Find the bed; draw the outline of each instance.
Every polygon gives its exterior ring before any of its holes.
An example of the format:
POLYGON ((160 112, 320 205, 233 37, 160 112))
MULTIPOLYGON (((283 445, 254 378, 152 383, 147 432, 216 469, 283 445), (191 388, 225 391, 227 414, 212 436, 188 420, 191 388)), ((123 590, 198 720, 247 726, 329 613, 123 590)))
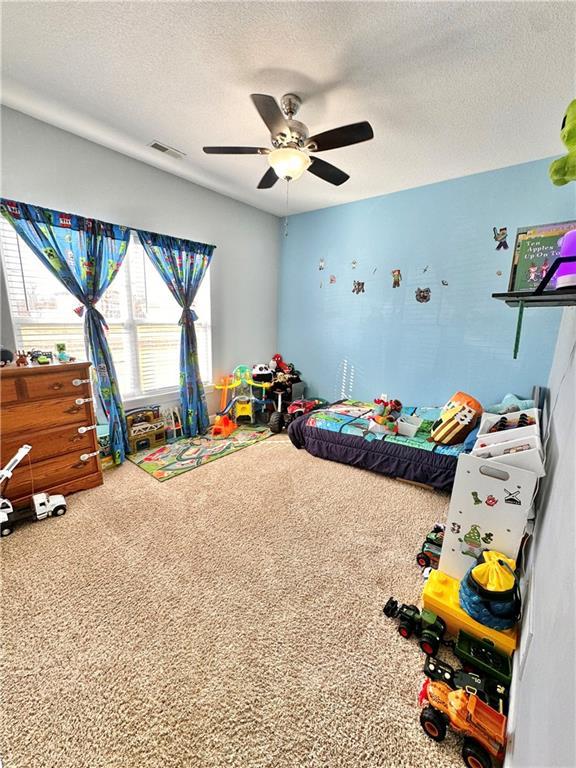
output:
POLYGON ((374 404, 352 400, 344 400, 298 418, 290 424, 288 431, 289 438, 296 448, 304 448, 314 456, 363 468, 396 478, 428 486, 438 490, 451 491, 455 475, 458 456, 465 450, 463 444, 449 446, 439 445, 428 441, 432 424, 439 416, 441 409, 437 407, 404 407, 401 413, 419 416, 423 421, 415 436, 411 438, 398 435, 379 434, 369 430, 368 414, 373 410, 374 404))

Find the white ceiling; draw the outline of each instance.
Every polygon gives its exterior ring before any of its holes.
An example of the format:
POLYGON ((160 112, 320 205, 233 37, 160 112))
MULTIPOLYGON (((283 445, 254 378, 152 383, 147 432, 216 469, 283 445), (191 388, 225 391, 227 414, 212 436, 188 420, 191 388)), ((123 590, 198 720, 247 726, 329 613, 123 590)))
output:
POLYGON ((338 189, 307 173, 290 187, 290 213, 338 204, 561 153, 559 130, 565 107, 576 94, 576 7, 575 3, 313 2, 73 2, 4 2, 2 6, 2 103, 72 132, 275 214, 286 215, 285 184, 268 191, 255 189, 268 164, 263 156, 209 157, 200 150, 204 144, 268 145, 269 136, 249 98, 251 92, 270 93, 278 98, 288 90, 301 94, 304 102, 298 117, 314 132, 365 119, 372 123, 376 138, 371 142, 324 153, 321 157, 349 172, 352 179, 338 189), (155 138, 186 153, 183 160, 170 160, 145 145, 155 138))

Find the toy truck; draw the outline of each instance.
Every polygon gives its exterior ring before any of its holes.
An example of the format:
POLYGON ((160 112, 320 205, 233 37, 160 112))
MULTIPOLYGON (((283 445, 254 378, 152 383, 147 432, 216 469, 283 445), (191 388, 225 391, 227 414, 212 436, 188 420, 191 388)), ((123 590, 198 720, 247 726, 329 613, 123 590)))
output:
POLYGON ((416 561, 421 568, 431 567, 436 569, 438 567, 444 536, 445 525, 436 524, 430 533, 427 535, 420 552, 416 555, 416 561))
POLYGON ((423 671, 430 680, 444 682, 453 689, 463 689, 476 695, 498 712, 506 714, 508 706, 509 688, 484 675, 470 669, 460 669, 456 670, 449 664, 435 657, 427 656, 423 671))
POLYGON ((505 686, 510 686, 512 673, 511 658, 499 651, 490 640, 486 639, 481 640, 470 635, 461 629, 458 634, 454 650, 455 655, 465 664, 474 667, 491 679, 505 686))
POLYGON ((290 423, 298 417, 311 411, 322 407, 326 405, 326 401, 318 399, 308 400, 301 399, 292 401, 287 407, 286 413, 282 412, 281 394, 279 397, 278 409, 271 414, 268 425, 270 430, 274 433, 280 433, 285 426, 287 428, 290 423))
POLYGON ((439 742, 445 738, 448 725, 458 734, 464 736, 462 755, 465 764, 470 768, 493 768, 492 757, 499 763, 503 760, 506 742, 506 716, 491 707, 478 696, 473 687, 454 689, 445 681, 427 677, 420 693, 419 700, 420 706, 425 705, 421 711, 420 722, 425 733, 432 739, 439 742))
POLYGON ((414 634, 419 640, 419 645, 423 652, 430 656, 436 656, 437 652, 446 632, 446 626, 443 620, 434 613, 426 609, 420 611, 416 606, 404 604, 400 605, 392 596, 387 602, 383 610, 385 616, 399 620, 398 633, 407 640, 414 634))
MULTIPOLYGON (((4 537, 10 535, 13 531, 15 524, 27 520, 41 520, 51 516, 62 516, 67 510, 65 498, 59 494, 50 496, 45 493, 37 493, 32 496, 32 508, 14 510, 10 501, 0 495, 0 536, 4 537)), ((0 493, 5 483, 9 481, 12 476, 14 468, 26 457, 31 450, 31 446, 26 444, 21 447, 5 466, 0 471, 0 493)))

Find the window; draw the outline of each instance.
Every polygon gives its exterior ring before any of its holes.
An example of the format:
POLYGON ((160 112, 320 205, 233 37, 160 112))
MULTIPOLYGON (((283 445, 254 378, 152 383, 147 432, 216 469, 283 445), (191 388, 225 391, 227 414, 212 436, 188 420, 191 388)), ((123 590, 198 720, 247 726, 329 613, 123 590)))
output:
MULTIPOLYGON (((126 399, 178 388, 179 378, 180 319, 181 309, 145 253, 136 235, 132 233, 124 263, 98 305, 109 326, 108 337, 122 395, 126 399)), ((84 344, 83 321, 73 310, 80 304, 59 282, 33 253, 5 219, 0 216, 0 243, 17 348, 50 350, 54 351, 56 342, 65 342, 68 353, 80 360, 86 359, 84 344)), ((199 318, 195 324, 200 370, 203 382, 209 383, 211 376, 210 269, 207 271, 193 306, 199 318)))

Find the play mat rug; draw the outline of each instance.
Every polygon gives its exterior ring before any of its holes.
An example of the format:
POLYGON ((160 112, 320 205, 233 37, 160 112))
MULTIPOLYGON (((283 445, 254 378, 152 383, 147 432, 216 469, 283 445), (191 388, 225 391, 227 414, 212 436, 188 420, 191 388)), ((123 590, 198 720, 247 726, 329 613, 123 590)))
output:
POLYGON ((273 435, 267 427, 257 426, 239 428, 226 438, 213 438, 209 435, 193 438, 184 438, 151 451, 143 451, 127 456, 131 461, 158 480, 162 482, 261 441, 273 435))

